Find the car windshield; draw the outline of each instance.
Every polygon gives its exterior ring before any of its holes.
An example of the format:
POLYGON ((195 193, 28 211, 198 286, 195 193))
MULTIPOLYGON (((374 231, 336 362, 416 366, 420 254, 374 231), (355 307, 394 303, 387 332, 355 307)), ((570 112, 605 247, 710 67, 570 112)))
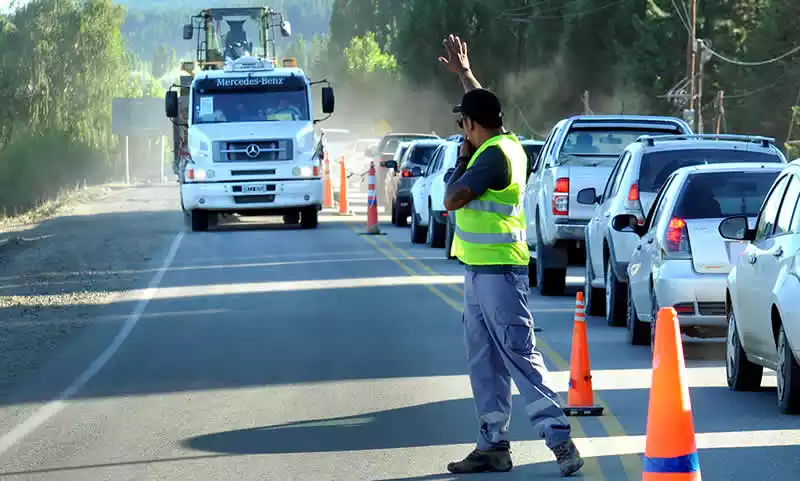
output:
POLYGON ((424 166, 429 164, 438 145, 415 145, 409 155, 406 159, 406 162, 424 166))
POLYGON ((523 144, 523 147, 530 160, 534 160, 540 151, 541 151, 542 145, 534 144, 523 144))
POLYGON ((246 122, 283 121, 310 121, 306 92, 302 91, 245 91, 211 92, 204 94, 195 92, 193 107, 194 111, 193 124, 246 122))
POLYGON ((720 218, 736 215, 757 216, 765 197, 780 172, 774 171, 745 171, 743 172, 728 172, 696 173, 689 176, 678 199, 674 215, 688 220, 720 218))
POLYGON ((682 167, 695 165, 742 162, 764 163, 781 162, 781 160, 776 154, 728 149, 711 149, 676 150, 646 153, 642 156, 638 184, 639 192, 658 192, 663 184, 672 172, 682 167))
POLYGON ((622 128, 606 129, 573 128, 567 134, 559 154, 558 163, 562 164, 570 162, 594 166, 599 165, 613 166, 624 148, 642 135, 662 135, 678 133, 677 128, 673 131, 666 130, 662 127, 658 129, 649 130, 641 129, 626 129, 622 128))

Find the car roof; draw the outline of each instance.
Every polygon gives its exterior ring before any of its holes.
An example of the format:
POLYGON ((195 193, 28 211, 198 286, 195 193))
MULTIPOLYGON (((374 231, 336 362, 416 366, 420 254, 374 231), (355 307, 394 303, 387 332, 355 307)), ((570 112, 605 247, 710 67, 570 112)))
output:
POLYGON ((526 139, 519 142, 523 145, 543 145, 544 141, 530 139, 526 139))
POLYGON ((414 133, 396 133, 392 132, 394 133, 389 133, 384 135, 384 138, 392 137, 415 136, 434 139, 439 138, 438 136, 434 134, 414 133))
POLYGON ((721 173, 732 172, 751 171, 755 172, 757 171, 780 172, 786 168, 786 164, 776 162, 774 163, 759 163, 736 162, 732 163, 724 163, 706 164, 682 167, 674 171, 679 174, 690 175, 700 173, 721 173))
POLYGON ((784 161, 785 157, 781 151, 771 142, 766 147, 759 141, 763 139, 759 137, 753 137, 753 140, 729 140, 693 139, 680 139, 658 140, 656 135, 655 142, 651 145, 644 141, 639 141, 631 143, 626 149, 633 151, 650 152, 655 152, 685 150, 734 150, 772 154, 784 161))

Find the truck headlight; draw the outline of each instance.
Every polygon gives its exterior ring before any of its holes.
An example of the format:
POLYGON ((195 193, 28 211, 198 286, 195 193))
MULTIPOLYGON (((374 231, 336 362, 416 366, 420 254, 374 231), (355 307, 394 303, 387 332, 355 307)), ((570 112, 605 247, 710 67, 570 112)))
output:
POLYGON ((293 174, 297 177, 310 177, 314 175, 314 168, 311 166, 303 166, 301 167, 295 167, 293 170, 293 174))

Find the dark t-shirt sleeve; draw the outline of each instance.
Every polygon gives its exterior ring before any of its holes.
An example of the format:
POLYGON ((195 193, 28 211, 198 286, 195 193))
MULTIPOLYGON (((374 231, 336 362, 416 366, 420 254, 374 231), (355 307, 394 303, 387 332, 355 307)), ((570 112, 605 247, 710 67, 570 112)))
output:
POLYGON ((502 151, 499 147, 494 146, 486 149, 476 158, 472 166, 470 166, 456 184, 465 185, 470 188, 473 192, 479 196, 484 194, 487 189, 502 190, 506 188, 511 182, 511 177, 506 158, 502 151))

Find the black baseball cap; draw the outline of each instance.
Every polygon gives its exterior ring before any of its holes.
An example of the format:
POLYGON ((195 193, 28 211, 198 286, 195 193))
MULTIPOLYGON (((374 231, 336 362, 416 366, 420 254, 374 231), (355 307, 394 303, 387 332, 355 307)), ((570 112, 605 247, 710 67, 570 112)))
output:
POLYGON ((464 94, 461 103, 453 108, 453 113, 460 113, 476 122, 486 128, 498 128, 503 126, 503 116, 502 109, 499 98, 493 93, 486 89, 474 89, 464 94))

